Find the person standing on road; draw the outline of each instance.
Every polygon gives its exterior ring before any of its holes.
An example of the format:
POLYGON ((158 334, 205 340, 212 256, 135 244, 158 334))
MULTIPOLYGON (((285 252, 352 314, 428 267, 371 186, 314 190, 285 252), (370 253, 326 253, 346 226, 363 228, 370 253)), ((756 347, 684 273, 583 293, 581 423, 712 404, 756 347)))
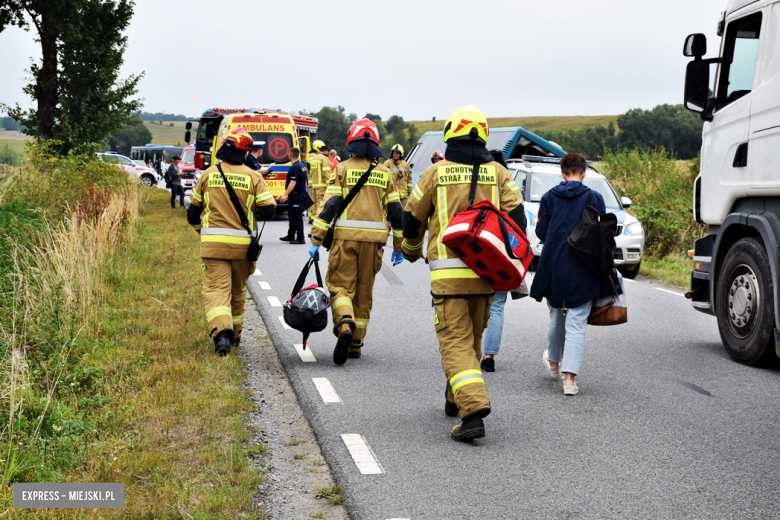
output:
POLYGON ((428 239, 427 258, 431 272, 431 293, 435 310, 434 325, 439 342, 443 368, 447 380, 445 414, 452 417, 460 414, 463 423, 452 428, 451 437, 458 441, 468 441, 485 436, 483 418, 491 412, 491 406, 480 367, 482 335, 487 323, 494 290, 442 243, 442 239, 447 226, 456 214, 468 207, 473 167, 478 165, 480 177, 474 201, 490 200, 523 229, 527 226, 522 196, 510 173, 487 152, 488 127, 485 115, 473 106, 466 106, 454 112, 444 126, 444 140, 447 144, 444 160, 430 166, 421 174, 406 207, 403 225, 403 256, 412 263, 421 257, 427 227, 428 239))
POLYGON ((579 222, 590 190, 592 199, 591 205, 600 212, 606 212, 604 199, 600 193, 588 189, 582 182, 586 176, 587 164, 583 155, 569 152, 560 160, 563 181, 542 196, 535 232, 544 245, 532 286, 530 296, 539 301, 546 297, 550 315, 548 330, 548 348, 543 354, 543 362, 551 377, 558 379, 564 374, 563 390, 565 395, 576 395, 579 390, 574 379, 579 371, 583 350, 587 321, 593 299, 611 295, 613 290, 588 272, 568 250, 568 238, 579 222))
POLYGON ((246 160, 244 164, 253 170, 263 175, 267 172, 267 168, 263 168, 260 159, 262 157, 264 150, 265 142, 257 140, 258 141, 253 141, 253 148, 251 153, 247 155, 246 160))
POLYGON ((392 178, 400 195, 402 207, 406 205, 409 194, 412 190, 412 171, 408 164, 403 160, 404 148, 399 144, 394 144, 391 150, 391 158, 385 161, 384 166, 390 170, 392 178))
POLYGON ((303 214, 304 210, 303 203, 308 193, 306 168, 300 160, 300 149, 297 147, 293 147, 290 152, 290 156, 292 163, 286 177, 286 190, 279 200, 281 203, 288 202, 288 212, 289 226, 287 235, 279 239, 288 242, 291 244, 305 244, 303 221, 303 214))
POLYGON ((180 171, 179 164, 181 160, 179 156, 173 156, 171 165, 168 168, 166 175, 168 184, 169 183, 171 191, 171 203, 172 209, 175 209, 175 200, 178 194, 180 200, 180 207, 184 209, 184 196, 185 196, 181 181, 181 178, 184 174, 184 172, 180 171))
POLYGON ((252 137, 244 130, 240 128, 228 132, 216 154, 219 163, 208 168, 202 175, 191 194, 192 201, 187 214, 188 221, 201 236, 201 269, 205 272, 202 290, 210 336, 214 339, 216 353, 221 356, 229 355, 231 346, 239 347, 245 312, 246 284, 251 273, 255 272, 255 262, 247 259, 247 253, 251 241, 248 230, 243 225, 225 185, 225 177, 236 193, 241 208, 253 234, 257 234, 256 219, 271 220, 275 214, 275 202, 260 174, 243 165, 252 145, 252 137))
POLYGON ((309 207, 308 214, 308 220, 311 225, 314 216, 318 215, 323 203, 326 188, 331 176, 331 163, 329 159, 325 154, 327 147, 322 140, 317 140, 312 143, 312 152, 309 157, 308 161, 309 165, 309 176, 311 196, 314 201, 313 205, 309 207))
POLYGON ((438 162, 445 159, 443 155, 440 151, 436 150, 432 153, 431 158, 431 160, 432 164, 436 164, 438 162))
POLYGON ((368 179, 336 222, 335 231, 329 257, 329 263, 325 281, 331 296, 334 332, 338 339, 334 350, 333 359, 336 364, 344 364, 348 358, 360 358, 370 318, 375 278, 382 266, 383 248, 387 240, 386 213, 393 230, 393 251, 391 259, 394 266, 404 261, 401 252, 403 209, 388 170, 378 162, 383 155, 379 146, 380 138, 376 125, 368 119, 361 119, 351 125, 347 139, 347 152, 353 156, 339 165, 328 183, 323 208, 319 216, 315 217, 311 235, 310 257, 314 257, 342 203, 363 175, 373 166, 368 179))
POLYGON ((331 149, 328 155, 330 163, 331 163, 331 172, 335 172, 336 171, 336 167, 340 164, 340 162, 337 158, 337 153, 335 149, 331 149))

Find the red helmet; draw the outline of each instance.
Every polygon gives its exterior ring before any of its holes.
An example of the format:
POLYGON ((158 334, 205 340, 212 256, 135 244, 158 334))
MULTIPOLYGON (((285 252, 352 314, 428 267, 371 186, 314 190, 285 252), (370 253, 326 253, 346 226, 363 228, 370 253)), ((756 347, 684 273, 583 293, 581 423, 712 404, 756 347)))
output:
POLYGON ((252 151, 254 142, 250 134, 242 127, 238 127, 228 131, 220 146, 225 146, 225 145, 234 147, 242 151, 252 151))
POLYGON ((436 159, 440 160, 444 160, 444 156, 443 155, 440 151, 437 150, 433 152, 431 156, 431 160, 432 164, 436 159))
POLYGON ((378 144, 380 143, 379 133, 375 123, 368 119, 363 119, 359 120, 352 124, 349 130, 347 140, 347 146, 355 140, 367 138, 378 144))

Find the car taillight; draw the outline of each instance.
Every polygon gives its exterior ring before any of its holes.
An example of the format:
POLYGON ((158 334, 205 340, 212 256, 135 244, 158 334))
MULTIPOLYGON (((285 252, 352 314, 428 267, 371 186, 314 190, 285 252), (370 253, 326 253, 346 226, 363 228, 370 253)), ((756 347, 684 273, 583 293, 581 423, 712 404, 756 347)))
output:
POLYGON ((195 157, 194 162, 195 168, 200 169, 205 169, 204 162, 205 164, 205 154, 200 153, 202 154, 196 154, 195 157))

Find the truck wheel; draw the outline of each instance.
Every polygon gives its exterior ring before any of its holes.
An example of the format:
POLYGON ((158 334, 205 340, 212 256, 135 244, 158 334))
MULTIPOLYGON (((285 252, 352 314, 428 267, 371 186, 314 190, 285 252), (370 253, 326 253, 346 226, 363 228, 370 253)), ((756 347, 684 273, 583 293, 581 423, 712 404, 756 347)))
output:
POLYGON ((727 353, 737 362, 750 365, 766 360, 774 356, 774 289, 768 257, 762 245, 754 239, 744 238, 735 243, 728 252, 721 270, 716 291, 716 313, 720 335, 727 353))
POLYGON ((641 261, 631 268, 626 269, 621 267, 620 271, 623 276, 628 279, 635 279, 640 272, 641 264, 641 261))
POLYGON ((141 180, 142 182, 142 186, 147 187, 151 187, 154 183, 153 179, 152 177, 148 175, 144 175, 141 180))

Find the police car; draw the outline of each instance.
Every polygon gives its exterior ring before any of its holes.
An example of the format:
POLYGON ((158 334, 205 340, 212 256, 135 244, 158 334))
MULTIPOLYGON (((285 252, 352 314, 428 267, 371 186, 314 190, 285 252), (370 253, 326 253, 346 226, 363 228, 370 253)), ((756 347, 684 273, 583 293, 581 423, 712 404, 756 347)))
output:
POLYGON ((157 184, 162 178, 156 171, 147 167, 140 167, 127 157, 113 152, 97 153, 100 160, 113 165, 128 172, 130 174, 140 178, 143 186, 149 187, 157 184))
MULTIPOLYGON (((600 193, 604 199, 607 211, 616 214, 618 222, 615 238, 616 246, 614 261, 617 267, 626 278, 634 278, 639 274, 643 252, 645 236, 641 223, 634 217, 625 211, 632 203, 628 197, 619 198, 608 180, 590 164, 583 184, 600 193)), ((562 181, 559 158, 530 156, 525 155, 520 159, 507 160, 510 172, 523 193, 525 211, 528 222, 527 235, 534 253, 534 269, 542 252, 543 244, 536 235, 535 228, 538 221, 538 212, 542 196, 550 189, 562 181)))

